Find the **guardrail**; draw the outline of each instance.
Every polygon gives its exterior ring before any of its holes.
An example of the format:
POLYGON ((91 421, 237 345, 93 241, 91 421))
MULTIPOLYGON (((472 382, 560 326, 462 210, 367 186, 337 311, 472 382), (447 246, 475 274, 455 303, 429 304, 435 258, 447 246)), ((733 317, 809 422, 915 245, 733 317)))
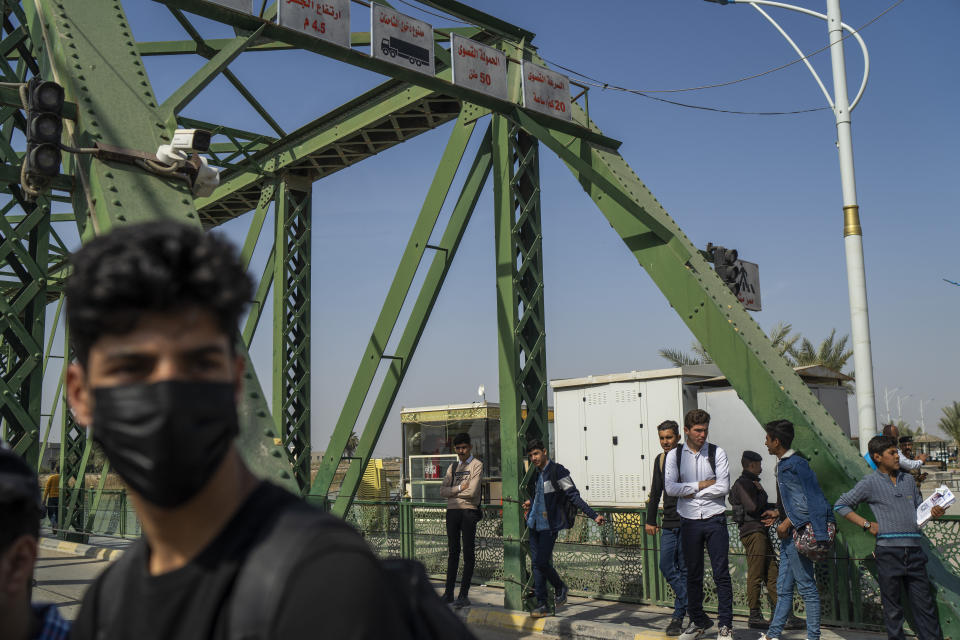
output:
MULTIPOLYGON (((673 607, 673 593, 659 571, 659 535, 650 536, 644 531, 645 510, 625 508, 598 508, 608 521, 601 526, 582 516, 573 528, 560 533, 554 554, 555 566, 575 595, 673 607)), ((442 579, 446 572, 447 546, 444 504, 403 501, 356 501, 347 517, 379 555, 417 559, 425 565, 429 574, 442 579)), ((821 594, 823 624, 879 630, 884 629, 878 584, 871 573, 873 557, 852 557, 840 535, 832 557, 816 565, 815 576, 821 594)), ((88 535, 134 538, 140 536, 140 524, 123 491, 104 491, 97 504, 94 490, 84 491, 83 526, 77 529, 88 535)), ((495 585, 503 585, 503 556, 502 513, 499 505, 482 505, 483 517, 477 528, 474 582, 495 585)), ((947 516, 927 524, 924 530, 934 550, 941 555, 956 574, 960 574, 960 516, 947 516)), ((729 564, 734 588, 734 612, 747 615, 746 588, 746 558, 735 524, 728 519, 730 538, 729 564)), ((705 563, 705 609, 716 611, 717 602, 709 563, 705 563)), ((803 616, 803 602, 797 595, 794 600, 794 612, 803 616)), ((779 541, 771 535, 775 554, 779 555, 779 541)))

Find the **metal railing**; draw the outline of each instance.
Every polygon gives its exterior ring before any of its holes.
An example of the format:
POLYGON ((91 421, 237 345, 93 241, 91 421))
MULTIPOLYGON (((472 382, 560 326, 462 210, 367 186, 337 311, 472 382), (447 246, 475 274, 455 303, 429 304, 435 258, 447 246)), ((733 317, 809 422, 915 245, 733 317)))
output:
MULTIPOLYGON (((560 533, 554 553, 554 565, 574 595, 672 607, 674 594, 659 570, 659 536, 645 533, 645 509, 598 507, 608 522, 601 526, 581 516, 573 528, 560 533)), ((446 574, 447 542, 445 523, 445 504, 404 501, 357 501, 345 518, 362 533, 375 552, 384 557, 404 557, 421 561, 431 576, 442 578, 446 574)), ((883 630, 883 621, 878 584, 872 574, 874 558, 852 557, 839 535, 831 557, 815 566, 815 576, 821 596, 823 624, 883 630)), ((98 503, 94 499, 95 490, 85 490, 77 530, 86 535, 133 538, 140 537, 140 524, 123 490, 104 491, 98 503)), ((502 586, 504 582, 502 513, 499 505, 482 505, 483 516, 477 528, 474 582, 502 586)), ((960 576, 960 516, 945 516, 926 525, 924 529, 934 551, 960 576)), ((734 586, 734 612, 747 615, 746 579, 747 569, 746 556, 735 524, 728 519, 730 538, 729 567, 734 586)), ((705 609, 716 611, 717 601, 709 564, 705 563, 705 609)), ((803 601, 795 595, 794 612, 803 616, 803 601)), ((779 541, 771 535, 776 556, 779 552, 779 541)))

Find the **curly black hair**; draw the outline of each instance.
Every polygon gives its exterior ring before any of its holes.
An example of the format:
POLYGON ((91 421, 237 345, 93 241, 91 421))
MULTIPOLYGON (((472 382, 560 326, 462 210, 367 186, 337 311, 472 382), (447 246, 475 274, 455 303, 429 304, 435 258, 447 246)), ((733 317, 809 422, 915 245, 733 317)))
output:
POLYGON ((235 247, 218 233, 205 233, 200 229, 172 221, 161 221, 120 227, 91 241, 71 256, 73 271, 66 284, 67 316, 71 344, 81 364, 86 364, 92 345, 104 334, 122 335, 131 331, 144 313, 170 311, 188 307, 196 307, 211 312, 235 346, 239 320, 252 296, 253 282, 241 265, 235 247))

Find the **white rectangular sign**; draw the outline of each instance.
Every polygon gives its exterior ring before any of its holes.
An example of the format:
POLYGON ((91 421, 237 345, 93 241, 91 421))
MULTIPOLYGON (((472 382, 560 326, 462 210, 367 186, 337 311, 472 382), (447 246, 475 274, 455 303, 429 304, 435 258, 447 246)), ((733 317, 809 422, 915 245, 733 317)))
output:
POLYGON ((562 119, 571 120, 570 94, 568 77, 545 68, 528 61, 523 61, 523 104, 527 108, 562 119))
POLYGON ((350 17, 350 0, 279 0, 278 19, 279 25, 346 48, 351 47, 350 17))
POLYGON ((221 5, 231 9, 249 14, 253 14, 253 0, 210 0, 215 4, 221 5))
POLYGON ((371 57, 386 60, 398 65, 410 66, 414 70, 429 75, 435 75, 434 60, 434 40, 433 29, 431 25, 378 4, 371 3, 371 57))
POLYGON ((478 91, 506 101, 508 98, 507 61, 505 53, 499 50, 476 42, 467 38, 452 34, 451 41, 451 53, 454 84, 478 91))
POLYGON ((733 288, 733 293, 744 306, 747 310, 756 311, 761 311, 761 295, 759 279, 759 266, 755 263, 738 260, 734 264, 734 271, 736 278, 733 288))

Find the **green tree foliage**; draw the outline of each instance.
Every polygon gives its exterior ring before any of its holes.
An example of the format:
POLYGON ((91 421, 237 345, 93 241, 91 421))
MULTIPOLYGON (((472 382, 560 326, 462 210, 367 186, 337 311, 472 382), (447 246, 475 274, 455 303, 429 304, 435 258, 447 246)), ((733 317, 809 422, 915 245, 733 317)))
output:
MULTIPOLYGON (((836 338, 836 329, 832 330, 829 336, 818 345, 814 345, 810 340, 793 331, 792 324, 779 322, 770 329, 768 336, 775 349, 792 366, 820 365, 841 372, 853 354, 852 350, 846 348, 849 337, 836 338)), ((665 348, 658 351, 659 356, 669 361, 675 366, 696 365, 713 363, 712 359, 700 343, 693 342, 690 354, 679 349, 665 348)), ((845 375, 853 376, 852 372, 845 372, 845 375)))
POLYGON ((954 401, 952 404, 942 409, 943 415, 938 424, 939 428, 951 438, 956 441, 960 441, 960 402, 954 401))
POLYGON ((359 447, 360 440, 356 432, 352 432, 350 437, 346 445, 346 450, 345 452, 347 457, 353 457, 357 448, 359 447))

